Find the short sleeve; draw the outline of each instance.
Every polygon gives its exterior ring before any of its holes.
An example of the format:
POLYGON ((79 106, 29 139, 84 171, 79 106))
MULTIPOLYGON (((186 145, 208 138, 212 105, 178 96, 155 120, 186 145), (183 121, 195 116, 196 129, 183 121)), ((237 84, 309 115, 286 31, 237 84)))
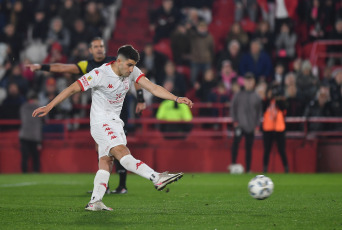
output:
POLYGON ((82 87, 82 91, 85 91, 98 85, 101 79, 101 74, 102 70, 98 68, 96 68, 94 69, 88 73, 87 73, 81 77, 77 80, 81 87, 82 87))
POLYGON ((79 68, 80 72, 80 73, 85 74, 87 73, 86 68, 87 70, 88 62, 89 61, 84 60, 86 61, 81 61, 77 63, 77 67, 79 68))
POLYGON ((139 81, 141 77, 145 76, 145 75, 139 68, 135 66, 133 69, 132 75, 133 79, 137 84, 138 82, 139 81))

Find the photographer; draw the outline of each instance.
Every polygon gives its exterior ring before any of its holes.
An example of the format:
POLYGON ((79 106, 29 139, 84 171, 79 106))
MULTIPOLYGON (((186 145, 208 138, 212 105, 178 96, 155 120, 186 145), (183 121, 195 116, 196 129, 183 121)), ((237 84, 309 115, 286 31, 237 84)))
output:
POLYGON ((263 129, 264 153, 263 164, 265 173, 268 169, 269 157, 274 139, 276 140, 279 153, 286 173, 289 171, 285 148, 286 144, 285 133, 286 127, 285 123, 286 107, 286 100, 281 89, 277 86, 273 86, 266 91, 267 98, 264 104, 264 114, 262 127, 263 129))

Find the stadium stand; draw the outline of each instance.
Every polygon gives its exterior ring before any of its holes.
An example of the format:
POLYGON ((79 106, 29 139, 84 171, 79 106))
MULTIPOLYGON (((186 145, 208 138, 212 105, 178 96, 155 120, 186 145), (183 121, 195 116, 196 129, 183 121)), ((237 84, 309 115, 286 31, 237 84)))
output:
MULTIPOLYGON (((26 99, 28 92, 33 91, 46 97, 45 86, 49 83, 47 79, 55 79, 56 94, 80 76, 62 75, 40 72, 32 73, 25 68, 25 64, 37 62, 52 62, 75 63, 88 57, 86 45, 92 37, 76 36, 83 33, 104 37, 107 43, 108 55, 114 55, 119 46, 129 43, 142 52, 146 44, 152 43, 155 50, 163 54, 172 61, 174 52, 170 44, 170 38, 166 38, 154 43, 155 32, 151 29, 151 14, 162 5, 164 1, 114 0, 87 1, 73 0, 71 6, 66 6, 59 0, 47 4, 47 1, 12 1, 1 9, 0 17, 0 173, 20 172, 19 165, 8 165, 8 157, 20 157, 17 136, 20 123, 17 116, 20 106, 26 99), (57 16, 66 15, 70 11, 74 12, 74 17, 62 17, 60 38, 48 30, 57 16), (85 24, 85 32, 76 31, 74 24, 85 24), (72 35, 71 44, 67 42, 68 33, 72 35), (62 33, 66 38, 61 40, 62 33)), ((340 3, 333 1, 334 9, 329 15, 321 13, 327 10, 322 3, 316 15, 309 1, 293 0, 298 6, 291 18, 281 21, 287 23, 291 32, 297 34, 296 55, 284 63, 276 56, 274 43, 270 44, 273 71, 270 75, 262 77, 257 86, 258 92, 263 100, 267 100, 267 88, 272 89, 284 97, 291 108, 300 108, 300 114, 288 113, 287 121, 289 126, 287 146, 291 172, 342 171, 342 167, 337 159, 341 158, 337 146, 341 145, 342 129, 340 124, 342 115, 342 76, 341 25, 342 10, 340 3), (327 92, 327 100, 321 103, 316 96, 322 91, 327 92), (310 130, 310 124, 325 124, 321 130, 310 130), (314 108, 315 117, 304 117, 304 112, 314 108), (284 65, 284 74, 275 74, 278 64, 284 65), (286 81, 286 75, 294 74, 295 82, 286 81), (306 74, 304 69, 310 69, 306 74), (311 91, 307 95, 304 91, 311 91)), ((205 20, 209 25, 209 32, 214 38, 216 59, 211 65, 216 77, 209 88, 200 76, 197 82, 191 84, 191 57, 185 49, 182 64, 176 66, 176 70, 186 78, 187 86, 186 95, 196 102, 193 111, 192 130, 185 139, 167 140, 165 136, 176 134, 161 133, 156 125, 164 123, 155 119, 155 113, 159 104, 150 104, 140 118, 130 109, 130 123, 129 142, 146 161, 164 168, 162 163, 155 164, 157 160, 163 162, 172 161, 172 151, 166 148, 172 146, 176 153, 183 156, 189 161, 198 154, 205 160, 200 164, 186 169, 185 171, 195 171, 220 172, 225 171, 229 161, 231 139, 233 131, 229 114, 229 101, 224 103, 213 100, 213 94, 217 93, 222 79, 218 61, 230 61, 228 55, 226 60, 219 59, 218 54, 224 51, 232 39, 239 41, 241 46, 238 57, 242 57, 249 48, 249 44, 256 36, 257 26, 263 19, 260 7, 256 23, 245 17, 237 24, 243 29, 238 33, 228 35, 234 23, 234 13, 235 5, 233 0, 193 1, 174 0, 173 5, 182 15, 180 22, 188 31, 199 32, 194 29, 200 20, 205 20), (208 89, 205 98, 201 98, 203 88, 208 89), (215 146, 215 153, 209 153, 209 146, 215 146), (208 143, 206 148, 198 147, 203 142, 208 143), (249 41, 243 46, 243 40, 249 41), (191 144, 197 147, 191 150, 191 144)), ((87 172, 95 170, 96 164, 92 151, 91 138, 87 130, 90 104, 89 97, 85 96, 79 99, 78 103, 70 103, 54 113, 56 120, 47 120, 44 136, 44 149, 42 155, 42 172, 87 172), (66 162, 77 154, 78 147, 89 152, 77 168, 71 169, 66 162), (95 166, 87 168, 85 163, 93 160, 95 166), (60 151, 53 152, 56 145, 60 151), (58 159, 53 166, 53 159, 58 159), (83 111, 79 117, 79 110, 83 111)), ((236 83, 241 75, 238 69, 232 69, 237 76, 225 85, 230 100, 241 87, 236 83)), ((256 160, 262 156, 262 144, 259 134, 252 170, 261 172, 261 163, 256 160)), ((277 155, 270 164, 275 172, 281 171, 277 155)), ((130 108, 134 107, 135 99, 133 92, 128 96, 132 98, 130 108)), ((180 165, 171 170, 181 170, 186 165, 180 165)), ((163 76, 151 76, 147 75, 150 79, 157 79, 163 76)), ((271 35, 275 38, 278 32, 274 30, 271 35)), ((147 101, 151 103, 156 101, 152 99, 147 101)))

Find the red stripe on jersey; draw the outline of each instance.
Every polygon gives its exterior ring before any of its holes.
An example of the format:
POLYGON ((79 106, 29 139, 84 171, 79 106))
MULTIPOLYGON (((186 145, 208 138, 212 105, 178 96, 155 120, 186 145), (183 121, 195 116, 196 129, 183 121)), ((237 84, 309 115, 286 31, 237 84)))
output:
POLYGON ((81 87, 82 89, 83 92, 84 90, 84 89, 83 85, 79 79, 77 81, 81 87))
POLYGON ((144 72, 143 74, 142 74, 137 78, 136 83, 138 83, 138 81, 139 81, 141 77, 145 76, 144 72))
POLYGON ((106 64, 106 66, 110 65, 116 61, 114 60, 106 64))

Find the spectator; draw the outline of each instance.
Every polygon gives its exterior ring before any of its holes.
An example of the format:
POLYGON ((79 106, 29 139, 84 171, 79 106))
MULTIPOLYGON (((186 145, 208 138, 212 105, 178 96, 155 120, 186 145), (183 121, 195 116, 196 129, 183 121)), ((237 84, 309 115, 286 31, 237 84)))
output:
POLYGON ((84 21, 81 19, 76 19, 71 30, 71 37, 70 46, 71 48, 75 48, 78 44, 78 43, 83 42, 89 44, 91 40, 91 39, 95 37, 85 26, 84 21))
POLYGON ((7 24, 4 29, 4 32, 0 34, 0 42, 6 43, 8 45, 8 49, 10 49, 11 50, 7 53, 11 53, 11 54, 15 60, 19 60, 19 54, 23 47, 23 40, 22 38, 16 30, 15 26, 12 24, 7 24))
POLYGON ((270 30, 269 25, 267 21, 260 21, 258 25, 257 30, 253 35, 253 40, 257 39, 260 40, 261 43, 263 47, 263 50, 271 56, 272 55, 273 47, 273 35, 271 31, 270 30))
POLYGON ((286 106, 284 97, 279 95, 275 94, 273 89, 271 87, 266 94, 268 96, 265 104, 263 120, 263 125, 262 123, 263 131, 264 152, 263 163, 263 171, 266 173, 268 170, 269 157, 274 139, 275 139, 282 162, 286 173, 289 171, 288 164, 285 147, 286 147, 286 141, 285 132, 286 128, 285 124, 286 106))
POLYGON ((238 88, 239 89, 243 86, 243 82, 244 82, 243 78, 237 75, 237 74, 233 69, 231 64, 230 61, 226 60, 227 61, 223 61, 223 64, 221 69, 220 76, 222 82, 227 90, 227 91, 230 96, 230 98, 239 90, 235 90, 238 88))
POLYGON ((168 58, 163 54, 155 50, 154 49, 153 44, 149 43, 147 43, 144 48, 143 52, 140 53, 140 60, 137 65, 139 68, 144 67, 145 67, 147 71, 145 74, 149 75, 151 78, 155 80, 157 84, 162 84, 162 75, 164 68, 166 62, 167 62, 168 58))
POLYGON ((331 79, 330 84, 330 92, 332 107, 334 117, 335 116, 342 117, 342 70, 338 70, 337 72, 333 74, 333 79, 331 79))
POLYGON ((67 51, 69 47, 70 43, 70 34, 68 29, 63 26, 63 22, 61 18, 54 18, 51 23, 50 28, 49 32, 48 30, 47 40, 47 44, 51 45, 57 42, 61 45, 64 51, 67 51))
MULTIPOLYGON (((342 40, 342 19, 338 19, 335 24, 335 28, 334 29, 330 34, 328 38, 331 40, 342 40)), ((335 57, 331 57, 328 61, 328 66, 332 66, 336 65, 336 62, 340 64, 342 64, 342 58, 339 58, 337 61, 335 57)), ((335 46, 328 47, 328 51, 336 53, 337 52, 341 53, 342 51, 342 49, 340 45, 339 46, 333 45, 335 46)))
POLYGON ((278 34, 282 24, 287 23, 291 23, 295 16, 296 11, 298 3, 298 0, 275 0, 275 34, 278 34))
POLYGON ((216 66, 218 70, 222 68, 223 61, 229 60, 234 71, 237 72, 239 69, 239 65, 241 57, 240 47, 240 43, 236 40, 231 40, 227 46, 226 49, 224 49, 218 53, 217 57, 216 66))
POLYGON ((181 96, 185 96, 186 92, 186 84, 185 77, 177 72, 176 71, 175 67, 172 61, 167 61, 166 65, 165 63, 164 74, 161 80, 162 84, 162 86, 165 82, 169 81, 172 82, 175 89, 177 89, 177 95, 181 96))
POLYGON ((43 62, 44 64, 55 63, 66 63, 67 61, 67 57, 64 55, 62 46, 57 42, 55 42, 51 44, 49 52, 47 56, 44 60, 43 62))
POLYGON ((202 102, 208 102, 208 97, 213 88, 217 85, 217 80, 215 77, 214 71, 212 69, 208 69, 205 73, 202 81, 201 82, 201 83, 196 82, 196 83, 194 86, 194 87, 196 91, 196 95, 200 100, 202 102))
POLYGON ((336 17, 336 4, 337 2, 333 0, 326 0, 321 3, 325 4, 323 6, 323 13, 324 17, 323 19, 322 28, 324 28, 324 31, 328 33, 331 31, 332 31, 333 27, 336 17))
POLYGON ((285 68, 283 64, 281 63, 277 63, 275 67, 274 76, 272 83, 274 85, 275 85, 279 86, 282 92, 284 92, 285 82, 285 68))
POLYGON ((89 43, 81 42, 76 45, 76 47, 72 50, 72 54, 71 57, 70 57, 68 62, 71 63, 77 63, 83 60, 87 60, 90 55, 89 51, 88 46, 89 43))
POLYGON ((314 98, 318 88, 318 78, 312 74, 311 69, 312 71, 311 63, 307 60, 305 61, 304 61, 302 65, 300 74, 298 75, 296 80, 298 91, 300 92, 301 96, 303 99, 305 104, 312 100, 314 98))
POLYGON ((261 80, 265 80, 269 77, 271 76, 272 66, 271 60, 268 54, 263 51, 262 50, 261 44, 259 40, 253 40, 250 45, 250 52, 246 53, 241 59, 240 65, 239 68, 239 73, 244 76, 247 72, 251 72, 253 73, 255 77, 257 82, 261 80))
POLYGON ((38 173, 40 170, 40 159, 39 152, 41 148, 42 134, 42 118, 33 118, 32 115, 33 111, 39 107, 36 93, 31 92, 28 97, 28 101, 20 107, 20 111, 21 127, 19 132, 20 146, 22 158, 21 167, 23 173, 27 173, 28 169, 28 165, 29 157, 32 156, 33 168, 33 172, 38 173))
POLYGON ((286 67, 287 68, 290 61, 291 61, 295 58, 296 52, 296 47, 297 38, 296 34, 290 31, 290 28, 288 24, 285 23, 281 25, 281 29, 280 32, 276 37, 275 43, 277 60, 283 62, 286 67))
POLYGON ((15 82, 11 82, 8 86, 8 90, 6 99, 4 100, 2 104, 2 108, 0 110, 2 114, 1 118, 6 119, 20 119, 19 111, 20 107, 25 101, 25 97, 21 94, 18 86, 15 82))
POLYGON ((154 43, 158 43, 161 39, 168 38, 169 38, 171 34, 174 30, 176 26, 180 21, 182 18, 181 14, 178 10, 178 9, 173 6, 173 0, 162 0, 162 6, 160 7, 155 11, 151 13, 150 18, 150 30, 155 33, 154 34, 154 40, 153 38, 154 43))
POLYGON ((251 21, 256 22, 257 16, 257 0, 234 0, 235 4, 235 20, 236 22, 240 22, 243 19, 244 15, 244 11, 248 10, 248 14, 251 21))
POLYGON ((187 34, 187 30, 184 23, 181 23, 177 25, 176 29, 172 34, 170 39, 171 43, 171 47, 173 56, 173 59, 176 65, 184 65, 189 66, 190 64, 190 47, 191 45, 190 40, 187 34))
MULTIPOLYGON (((208 101, 211 103, 218 103, 227 104, 231 99, 233 95, 228 91, 223 82, 219 82, 215 88, 209 93, 208 97, 208 101)), ((222 113, 220 113, 218 109, 212 109, 212 113, 211 116, 214 117, 224 116, 228 116, 227 112, 226 114, 226 109, 221 109, 222 113)))
MULTIPOLYGON (((329 117, 333 115, 332 107, 331 105, 329 91, 329 87, 325 86, 321 86, 317 93, 317 97, 309 103, 306 108, 304 114, 305 117, 329 117)), ((332 128, 330 124, 322 123, 309 123, 309 131, 320 131, 329 130, 332 128)))
POLYGON ((275 0, 259 0, 257 1, 260 6, 262 14, 263 20, 269 23, 270 31, 274 32, 275 22, 275 0))
POLYGON ((46 40, 47 36, 47 32, 49 28, 48 26, 48 22, 44 10, 38 8, 34 14, 34 20, 32 25, 30 28, 30 33, 29 40, 39 40, 42 42, 44 42, 46 40))
MULTIPOLYGON (((45 83, 46 86, 45 89, 38 94, 39 104, 41 106, 45 105, 50 102, 52 101, 52 99, 58 95, 56 80, 52 77, 48 77, 45 83)), ((60 119, 67 118, 69 113, 72 109, 71 104, 69 100, 65 100, 52 110, 49 114, 49 119, 60 119)))
POLYGON ((236 40, 240 43, 241 47, 242 50, 245 51, 247 49, 249 41, 248 34, 246 33, 238 22, 234 22, 236 23, 233 23, 227 35, 226 42, 226 44, 229 44, 232 40, 236 40))
POLYGON ((212 36, 208 30, 208 25, 203 21, 201 21, 196 28, 196 30, 189 31, 189 35, 191 42, 191 83, 193 84, 197 81, 200 74, 202 74, 206 71, 211 68, 213 62, 214 56, 214 41, 212 36))
POLYGON ((11 74, 8 79, 8 82, 11 83, 13 82, 18 86, 20 94, 22 95, 26 95, 28 91, 29 87, 28 80, 23 77, 22 72, 21 66, 19 64, 15 64, 17 65, 14 65, 11 71, 11 74))
POLYGON ((250 172, 250 169, 252 157, 252 150, 254 139, 254 135, 259 125, 262 112, 262 103, 260 98, 254 90, 255 84, 255 79, 252 73, 246 73, 244 77, 244 90, 240 92, 235 95, 232 101, 231 108, 231 116, 233 120, 234 129, 235 129, 234 135, 234 139, 231 151, 232 151, 232 165, 236 164, 237 157, 239 144, 243 136, 245 136, 246 165, 246 172, 250 172))
POLYGON ((86 23, 87 27, 91 32, 94 36, 99 36, 101 37, 105 26, 105 22, 102 14, 94 1, 90 1, 86 6, 85 13, 85 17, 84 15, 85 21, 85 25, 86 23))
POLYGON ((303 61, 302 59, 298 57, 299 58, 296 58, 293 62, 293 71, 296 76, 297 76, 301 73, 301 69, 303 61))
POLYGON ((71 30, 73 26, 74 23, 79 16, 80 18, 80 8, 78 4, 73 0, 64 0, 63 4, 61 4, 58 11, 58 15, 63 19, 65 23, 65 27, 69 30, 71 30))
POLYGON ((30 17, 30 13, 32 12, 29 12, 28 8, 24 8, 23 1, 15 1, 14 3, 10 17, 10 19, 11 23, 15 26, 17 34, 23 39, 26 38, 27 32, 27 24, 29 24, 31 22, 30 17))

